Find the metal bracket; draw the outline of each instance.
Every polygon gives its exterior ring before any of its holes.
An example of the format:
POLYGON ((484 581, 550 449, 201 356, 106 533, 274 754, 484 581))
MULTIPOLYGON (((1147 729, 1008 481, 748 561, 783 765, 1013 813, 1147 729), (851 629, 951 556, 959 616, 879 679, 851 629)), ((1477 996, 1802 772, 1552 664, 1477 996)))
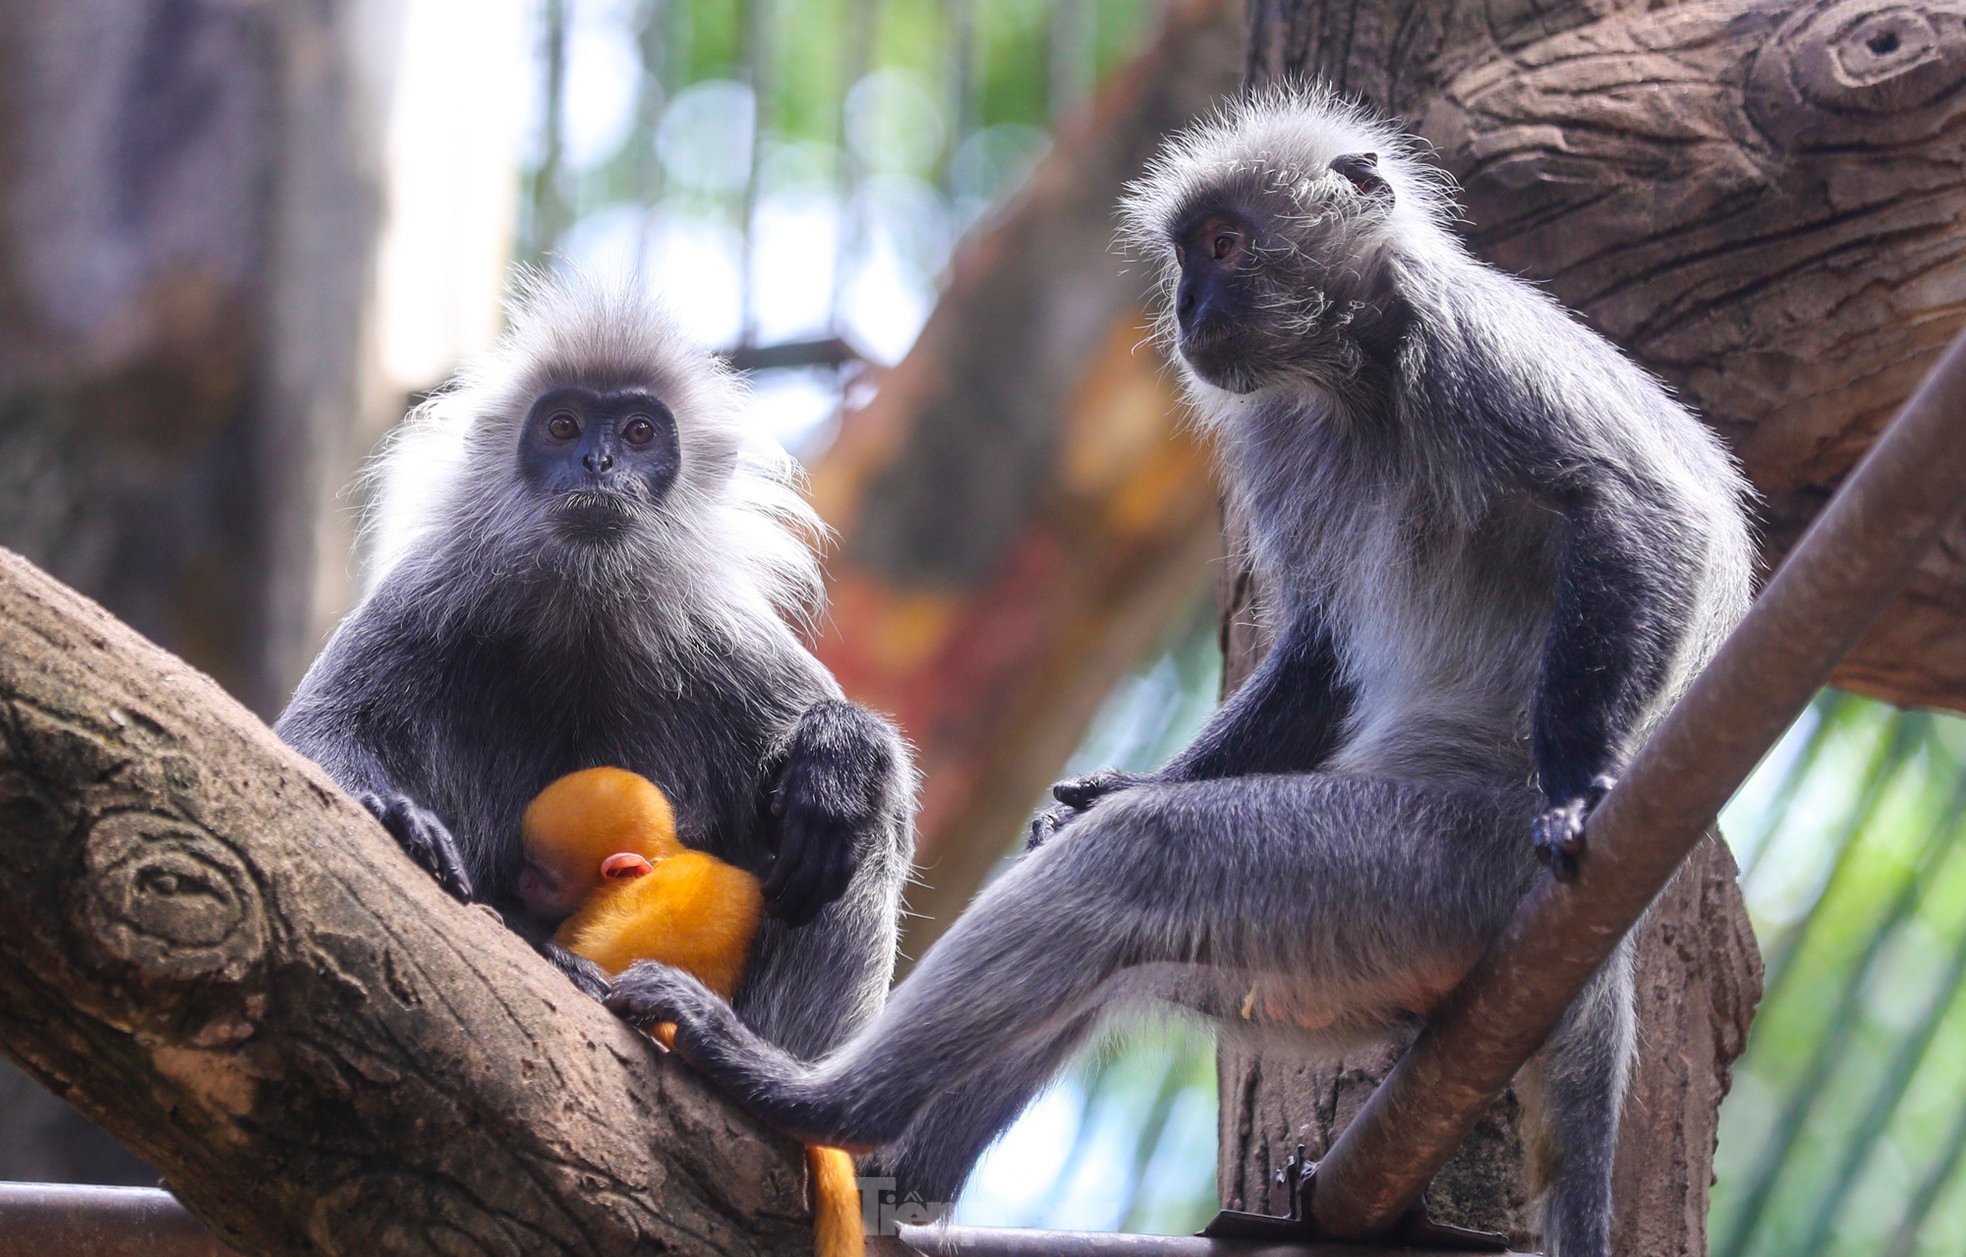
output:
MULTIPOLYGON (((1322 1233, 1308 1207, 1314 1189, 1317 1163, 1307 1159, 1305 1145, 1300 1145, 1274 1178, 1285 1189, 1288 1211, 1282 1217, 1224 1209, 1198 1235, 1207 1238, 1231 1238, 1306 1243, 1344 1238, 1322 1233)), ((1424 1248, 1438 1251, 1498 1253, 1508 1251, 1507 1238, 1501 1234, 1438 1223, 1427 1217, 1425 1197, 1388 1232, 1363 1243, 1390 1248, 1424 1248)))

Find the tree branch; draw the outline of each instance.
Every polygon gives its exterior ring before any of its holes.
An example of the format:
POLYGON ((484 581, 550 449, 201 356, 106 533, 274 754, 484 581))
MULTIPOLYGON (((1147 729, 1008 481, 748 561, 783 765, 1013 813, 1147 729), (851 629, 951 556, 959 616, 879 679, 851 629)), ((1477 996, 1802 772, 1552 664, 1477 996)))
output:
POLYGON ((162 1170, 179 1196, 227 1241, 247 1251, 380 1253, 432 1251, 810 1253, 802 1164, 794 1145, 767 1135, 563 980, 487 912, 451 902, 331 782, 210 682, 17 556, 0 550, 0 1048, 162 1170))

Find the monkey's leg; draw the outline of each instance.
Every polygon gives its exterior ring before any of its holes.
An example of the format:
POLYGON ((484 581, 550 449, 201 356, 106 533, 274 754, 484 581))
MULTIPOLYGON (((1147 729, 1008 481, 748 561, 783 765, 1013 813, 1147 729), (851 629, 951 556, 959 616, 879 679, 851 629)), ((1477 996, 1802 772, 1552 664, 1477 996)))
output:
POLYGON ((1545 1252, 1551 1257, 1602 1257, 1610 1252, 1611 1183, 1620 1116, 1635 1038, 1630 941, 1629 935, 1567 1012, 1564 1019, 1526 1073, 1532 1139, 1531 1186, 1542 1193, 1542 1228, 1545 1252))
POLYGON ((966 1079, 961 1086, 940 1092, 929 1102, 898 1141, 876 1153, 864 1168, 867 1176, 892 1178, 900 1198, 912 1195, 931 1205, 951 1203, 957 1198, 979 1159, 1092 1033, 1101 1017, 1096 1009, 1068 1022, 1060 1031, 1026 1046, 1022 1051, 1005 1053, 966 1079))
POLYGON ((1054 785, 1056 805, 1041 810, 1033 819, 1026 847, 1039 847, 1103 797, 1141 785, 1266 774, 1310 773, 1321 767, 1332 751, 1352 697, 1339 677, 1337 659, 1329 634, 1311 615, 1299 612, 1247 680, 1212 715, 1192 743, 1160 769, 1147 775, 1105 770, 1054 785))
POLYGON ((1535 867, 1519 837, 1533 803, 1524 791, 1460 789, 1379 779, 1308 774, 1143 786, 1108 800, 990 886, 896 991, 874 1023, 817 1066, 807 1066, 765 1044, 695 980, 657 966, 637 966, 622 976, 609 1003, 633 1022, 674 1021, 680 1053, 763 1119, 809 1141, 869 1150, 899 1139, 937 1093, 966 1083, 1004 1054, 1029 1056, 1093 1008, 1110 980, 1134 966, 1193 963, 1265 972, 1296 983, 1302 1003, 1344 1022, 1399 1015, 1397 1007, 1376 1007, 1374 991, 1406 992, 1465 969, 1506 919, 1535 867))
POLYGON ((1067 1023, 1057 1035, 1038 1039, 1022 1053, 1004 1053, 956 1087, 940 1092, 916 1118, 899 1141, 874 1154, 865 1167, 866 1174, 893 1178, 900 1197, 914 1196, 931 1205, 956 1201, 979 1159, 1091 1037, 1112 1007, 1134 999, 1163 1001, 1204 1017, 1233 1016, 1241 1001, 1233 992, 1248 989, 1247 979, 1206 980, 1192 966, 1140 967, 1107 985, 1103 1003, 1067 1023))

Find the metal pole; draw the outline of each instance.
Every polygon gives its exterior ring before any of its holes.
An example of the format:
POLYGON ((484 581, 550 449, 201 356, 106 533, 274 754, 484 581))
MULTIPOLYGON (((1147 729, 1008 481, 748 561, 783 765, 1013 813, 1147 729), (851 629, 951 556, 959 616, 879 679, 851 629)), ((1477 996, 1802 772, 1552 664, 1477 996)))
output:
POLYGON ((0 1182, 0 1257, 117 1257, 138 1252, 147 1257, 239 1257, 235 1250, 221 1242, 168 1192, 147 1188, 0 1182))
MULTIPOLYGON (((134 1252, 150 1257, 239 1257, 166 1191, 156 1189, 0 1182, 0 1257, 117 1257, 134 1252)), ((899 1239, 873 1240, 868 1251, 887 1257, 1144 1257, 1383 1257, 1384 1250, 1345 1244, 1278 1244, 1236 1240, 948 1226, 902 1226, 899 1239)), ((1407 1249, 1407 1257, 1462 1257, 1466 1256, 1407 1249)))
MULTIPOLYGON (((1026 1230, 957 1226, 901 1226, 900 1239, 906 1249, 923 1257, 1386 1257, 1387 1248, 1343 1243, 1310 1242, 1281 1244, 1267 1241, 1038 1230, 1026 1230)), ((1399 1249, 1403 1257, 1469 1257, 1465 1252, 1452 1253, 1430 1249, 1399 1249)), ((869 1254, 883 1251, 875 1244, 869 1244, 869 1254)), ((1501 1254, 1490 1257, 1516 1257, 1520 1255, 1501 1254)))
POLYGON ((1659 892, 1715 819, 1722 806, 1895 595, 1966 498, 1966 335, 1959 337, 1807 533, 1722 650, 1653 734, 1588 824, 1588 845, 1578 879, 1567 885, 1543 878, 1504 931, 1318 1165, 1310 1210, 1326 1234, 1356 1238, 1382 1233, 1413 1205, 1427 1183, 1558 1021, 1569 1003, 1659 892))

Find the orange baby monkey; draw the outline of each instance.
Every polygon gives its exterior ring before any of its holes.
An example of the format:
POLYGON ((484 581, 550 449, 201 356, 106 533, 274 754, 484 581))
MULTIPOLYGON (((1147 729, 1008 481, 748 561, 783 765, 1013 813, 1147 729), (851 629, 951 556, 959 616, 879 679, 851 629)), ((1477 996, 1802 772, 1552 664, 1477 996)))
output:
MULTIPOLYGON (((553 941, 615 975, 637 961, 656 961, 687 971, 729 1001, 737 994, 765 904, 757 877, 679 842, 673 810, 663 792, 647 779, 624 769, 601 767, 569 774, 552 783, 530 802, 522 821, 525 861, 517 891, 527 911, 542 922, 559 922, 553 941)), ((817 1257, 858 1257, 865 1249, 860 1201, 852 1158, 839 1148, 809 1147, 817 1257)), ((668 1047, 674 1028, 663 1024, 654 1035, 668 1047)))

